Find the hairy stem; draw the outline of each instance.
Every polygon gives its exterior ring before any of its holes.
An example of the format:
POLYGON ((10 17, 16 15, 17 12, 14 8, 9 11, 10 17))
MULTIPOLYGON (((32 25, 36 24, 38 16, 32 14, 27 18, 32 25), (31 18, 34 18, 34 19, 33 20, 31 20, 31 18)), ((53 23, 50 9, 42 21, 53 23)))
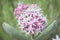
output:
POLYGON ((34 34, 31 35, 31 40, 34 40, 34 34))

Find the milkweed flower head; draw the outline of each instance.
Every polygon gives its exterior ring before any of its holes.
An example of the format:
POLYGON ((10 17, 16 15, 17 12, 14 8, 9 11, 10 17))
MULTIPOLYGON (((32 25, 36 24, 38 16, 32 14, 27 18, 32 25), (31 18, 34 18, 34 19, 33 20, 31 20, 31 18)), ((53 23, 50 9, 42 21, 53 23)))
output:
POLYGON ((34 34, 34 33, 39 33, 39 32, 42 32, 44 28, 45 28, 47 21, 46 17, 43 15, 43 12, 39 6, 37 6, 37 4, 33 4, 28 6, 24 5, 23 8, 19 9, 21 6, 20 5, 22 5, 22 4, 19 4, 16 9, 16 7, 14 12, 16 14, 16 16, 18 16, 17 18, 19 19, 17 19, 19 27, 22 30, 22 32, 26 33, 26 34, 34 34), (20 11, 21 9, 25 11, 20 11), (19 6, 19 8, 18 7, 19 6), (24 9, 23 9, 24 8, 24 9), (16 11, 17 10, 17 11, 16 11))

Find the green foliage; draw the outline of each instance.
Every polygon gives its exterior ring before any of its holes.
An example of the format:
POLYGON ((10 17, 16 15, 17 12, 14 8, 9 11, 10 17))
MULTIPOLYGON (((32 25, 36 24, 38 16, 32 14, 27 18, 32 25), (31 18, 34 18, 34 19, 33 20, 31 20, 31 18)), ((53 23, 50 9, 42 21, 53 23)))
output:
MULTIPOLYGON (((3 27, 6 32, 11 36, 12 36, 17 39, 20 40, 30 40, 29 36, 27 37, 23 35, 25 34, 21 34, 21 32, 16 29, 8 24, 7 23, 3 23, 3 27)), ((35 40, 41 40, 39 39, 44 40, 47 38, 48 38, 49 35, 55 31, 57 27, 57 23, 55 19, 42 33, 35 38, 35 40)))
POLYGON ((11 25, 15 27, 17 23, 13 14, 13 6, 10 5, 13 5, 9 2, 11 1, 6 0, 8 1, 1 1, 6 4, 2 4, 3 6, 3 11, 2 9, 3 13, 3 15, 4 19, 3 17, 4 22, 7 22, 11 25))
MULTIPOLYGON (((13 14, 13 11, 19 1, 19 0, 4 0, 0 0, 0 39, 3 40, 17 40, 15 39, 14 39, 8 36, 4 31, 2 27, 2 23, 5 22, 6 22, 11 25, 12 25, 12 27, 16 28, 17 22, 13 14)), ((33 4, 33 3, 37 4, 41 7, 44 12, 44 15, 46 15, 48 19, 48 24, 46 25, 50 25, 52 22, 52 21, 56 19, 58 15, 59 17, 60 13, 60 0, 20 0, 21 3, 22 2, 23 2, 27 4, 33 4)), ((54 26, 52 27, 46 27, 49 28, 54 28, 54 26)), ((44 31, 42 34, 41 32, 41 35, 38 36, 44 35, 43 36, 46 34, 43 35, 44 31)), ((40 39, 39 36, 37 40, 40 39)), ((48 31, 47 33, 49 33, 48 31)), ((58 19, 59 19, 59 18, 58 17, 58 19)), ((58 27, 58 26, 57 25, 57 27, 58 27)), ((46 30, 47 30, 47 29, 46 28, 46 30)), ((45 30, 45 32, 46 32, 46 31, 45 30)), ((43 39, 43 38, 42 37, 42 39, 43 39)))
POLYGON ((48 36, 55 31, 57 27, 57 23, 55 19, 43 32, 39 35, 38 36, 35 40, 41 40, 39 39, 44 40, 47 38, 48 40, 48 36))
POLYGON ((29 37, 28 39, 29 35, 28 37, 24 36, 24 34, 23 34, 19 31, 17 30, 13 27, 6 23, 3 23, 3 27, 4 29, 9 35, 14 37, 15 38, 19 40, 29 40, 29 37))

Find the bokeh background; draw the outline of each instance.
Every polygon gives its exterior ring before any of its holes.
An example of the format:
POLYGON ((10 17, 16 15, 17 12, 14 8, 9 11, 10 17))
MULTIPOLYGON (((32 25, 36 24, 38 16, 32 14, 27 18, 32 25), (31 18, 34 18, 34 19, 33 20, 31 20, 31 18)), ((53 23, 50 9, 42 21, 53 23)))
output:
MULTIPOLYGON (((46 15, 48 19, 48 25, 54 20, 56 19, 58 23, 58 25, 56 29, 53 33, 49 35, 49 37, 43 39, 46 40, 52 40, 52 38, 55 38, 55 35, 59 35, 60 37, 60 0, 0 0, 0 40, 18 40, 16 38, 12 37, 11 37, 7 34, 6 33, 3 29, 2 24, 3 22, 7 22, 8 23, 14 27, 16 27, 17 23, 17 22, 13 14, 14 9, 17 5, 17 4, 19 1, 24 3, 27 4, 37 4, 41 7, 44 12, 44 15, 46 15)), ((41 40, 41 39, 40 38, 40 40, 41 40)))

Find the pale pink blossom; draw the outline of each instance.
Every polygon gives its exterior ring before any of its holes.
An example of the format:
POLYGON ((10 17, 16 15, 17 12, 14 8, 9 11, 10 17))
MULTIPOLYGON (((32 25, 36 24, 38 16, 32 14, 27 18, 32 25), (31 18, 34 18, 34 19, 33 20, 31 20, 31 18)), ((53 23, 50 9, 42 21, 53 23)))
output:
POLYGON ((23 3, 18 3, 18 5, 14 10, 14 14, 17 15, 18 15, 28 8, 28 5, 26 5, 23 3))
MULTIPOLYGON (((43 12, 39 6, 37 6, 37 4, 33 4, 29 6, 28 8, 23 3, 22 8, 20 9, 19 8, 21 5, 18 4, 18 10, 25 9, 23 12, 22 11, 18 11, 19 16, 17 16, 18 19, 17 19, 19 27, 22 30, 22 32, 26 33, 26 34, 34 34, 34 33, 39 33, 39 32, 42 32, 44 28, 45 28, 47 21, 46 17, 42 14, 43 12), (26 9, 25 8, 26 8, 26 9), (22 13, 21 12, 22 12, 22 13)), ((16 13, 16 12, 15 12, 16 13)))

